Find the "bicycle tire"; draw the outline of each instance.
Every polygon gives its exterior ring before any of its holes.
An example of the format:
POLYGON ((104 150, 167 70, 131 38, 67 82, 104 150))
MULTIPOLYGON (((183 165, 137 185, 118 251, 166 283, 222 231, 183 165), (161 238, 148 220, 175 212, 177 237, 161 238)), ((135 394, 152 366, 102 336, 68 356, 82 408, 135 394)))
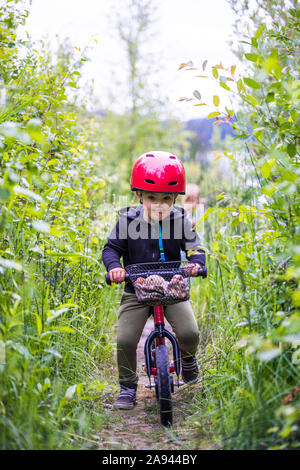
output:
POLYGON ((156 349, 157 380, 157 384, 158 398, 160 410, 160 418, 162 426, 168 426, 172 425, 173 416, 172 415, 172 408, 171 389, 169 367, 169 363, 168 350, 166 345, 159 345, 156 349))

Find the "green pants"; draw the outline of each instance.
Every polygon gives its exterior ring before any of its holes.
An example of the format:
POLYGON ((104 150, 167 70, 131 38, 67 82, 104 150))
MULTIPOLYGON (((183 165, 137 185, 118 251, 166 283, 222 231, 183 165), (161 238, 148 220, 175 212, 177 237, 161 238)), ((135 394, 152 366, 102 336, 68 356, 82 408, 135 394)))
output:
MULTIPOLYGON (((117 357, 119 372, 119 382, 127 381, 137 383, 138 379, 136 372, 136 368, 137 364, 136 355, 137 346, 139 341, 149 314, 149 306, 138 303, 135 294, 123 292, 118 314, 117 335, 117 357)), ((199 341, 199 331, 189 300, 171 305, 165 306, 165 316, 171 326, 177 338, 182 357, 195 355, 199 341)))

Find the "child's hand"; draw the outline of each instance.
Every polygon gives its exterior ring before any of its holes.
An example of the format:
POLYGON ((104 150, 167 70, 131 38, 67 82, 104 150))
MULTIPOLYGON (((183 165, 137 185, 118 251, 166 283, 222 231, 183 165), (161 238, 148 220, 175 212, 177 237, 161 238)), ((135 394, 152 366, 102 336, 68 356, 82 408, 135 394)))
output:
POLYGON ((125 280, 125 276, 126 272, 123 268, 118 268, 120 267, 116 268, 115 268, 109 271, 109 277, 112 283, 113 282, 117 283, 121 283, 125 280))
POLYGON ((202 267, 198 264, 190 263, 185 266, 185 270, 186 268, 189 269, 193 269, 190 272, 190 276, 194 276, 193 277, 197 276, 197 274, 199 270, 202 267))

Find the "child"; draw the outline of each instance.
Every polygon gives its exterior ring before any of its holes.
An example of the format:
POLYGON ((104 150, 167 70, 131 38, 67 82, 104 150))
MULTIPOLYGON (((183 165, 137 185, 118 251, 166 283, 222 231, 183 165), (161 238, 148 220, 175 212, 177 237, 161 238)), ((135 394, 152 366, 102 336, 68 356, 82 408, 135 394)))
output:
MULTIPOLYGON (((196 275, 200 267, 205 265, 205 253, 200 247, 200 241, 184 209, 174 205, 177 195, 185 193, 185 172, 182 162, 175 156, 167 152, 156 151, 140 156, 133 167, 131 181, 131 190, 135 191, 142 205, 124 208, 119 211, 119 218, 103 249, 102 258, 112 282, 121 283, 125 278, 125 271, 120 261, 122 256, 124 268, 130 264, 160 261, 179 261, 181 249, 185 250, 188 259, 193 265, 192 276, 196 275)), ((149 306, 137 302, 132 284, 128 282, 125 286, 118 313, 117 336, 117 357, 121 390, 114 406, 121 409, 131 409, 135 406, 138 377, 136 373, 136 349, 149 313, 149 306)), ((194 383, 198 380, 199 370, 195 355, 199 341, 198 327, 189 300, 165 306, 165 315, 176 335, 181 352, 182 362, 182 378, 185 383, 194 383)))

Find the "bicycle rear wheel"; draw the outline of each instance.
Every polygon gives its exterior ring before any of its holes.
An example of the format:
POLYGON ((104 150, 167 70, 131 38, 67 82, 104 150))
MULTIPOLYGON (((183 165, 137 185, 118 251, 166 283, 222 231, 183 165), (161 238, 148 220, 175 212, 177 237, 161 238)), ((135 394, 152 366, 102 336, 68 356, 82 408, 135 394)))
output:
POLYGON ((157 387, 158 397, 160 409, 160 414, 161 424, 164 426, 168 426, 172 425, 172 411, 171 388, 169 366, 168 350, 166 345, 159 345, 156 349, 157 380, 157 387))

